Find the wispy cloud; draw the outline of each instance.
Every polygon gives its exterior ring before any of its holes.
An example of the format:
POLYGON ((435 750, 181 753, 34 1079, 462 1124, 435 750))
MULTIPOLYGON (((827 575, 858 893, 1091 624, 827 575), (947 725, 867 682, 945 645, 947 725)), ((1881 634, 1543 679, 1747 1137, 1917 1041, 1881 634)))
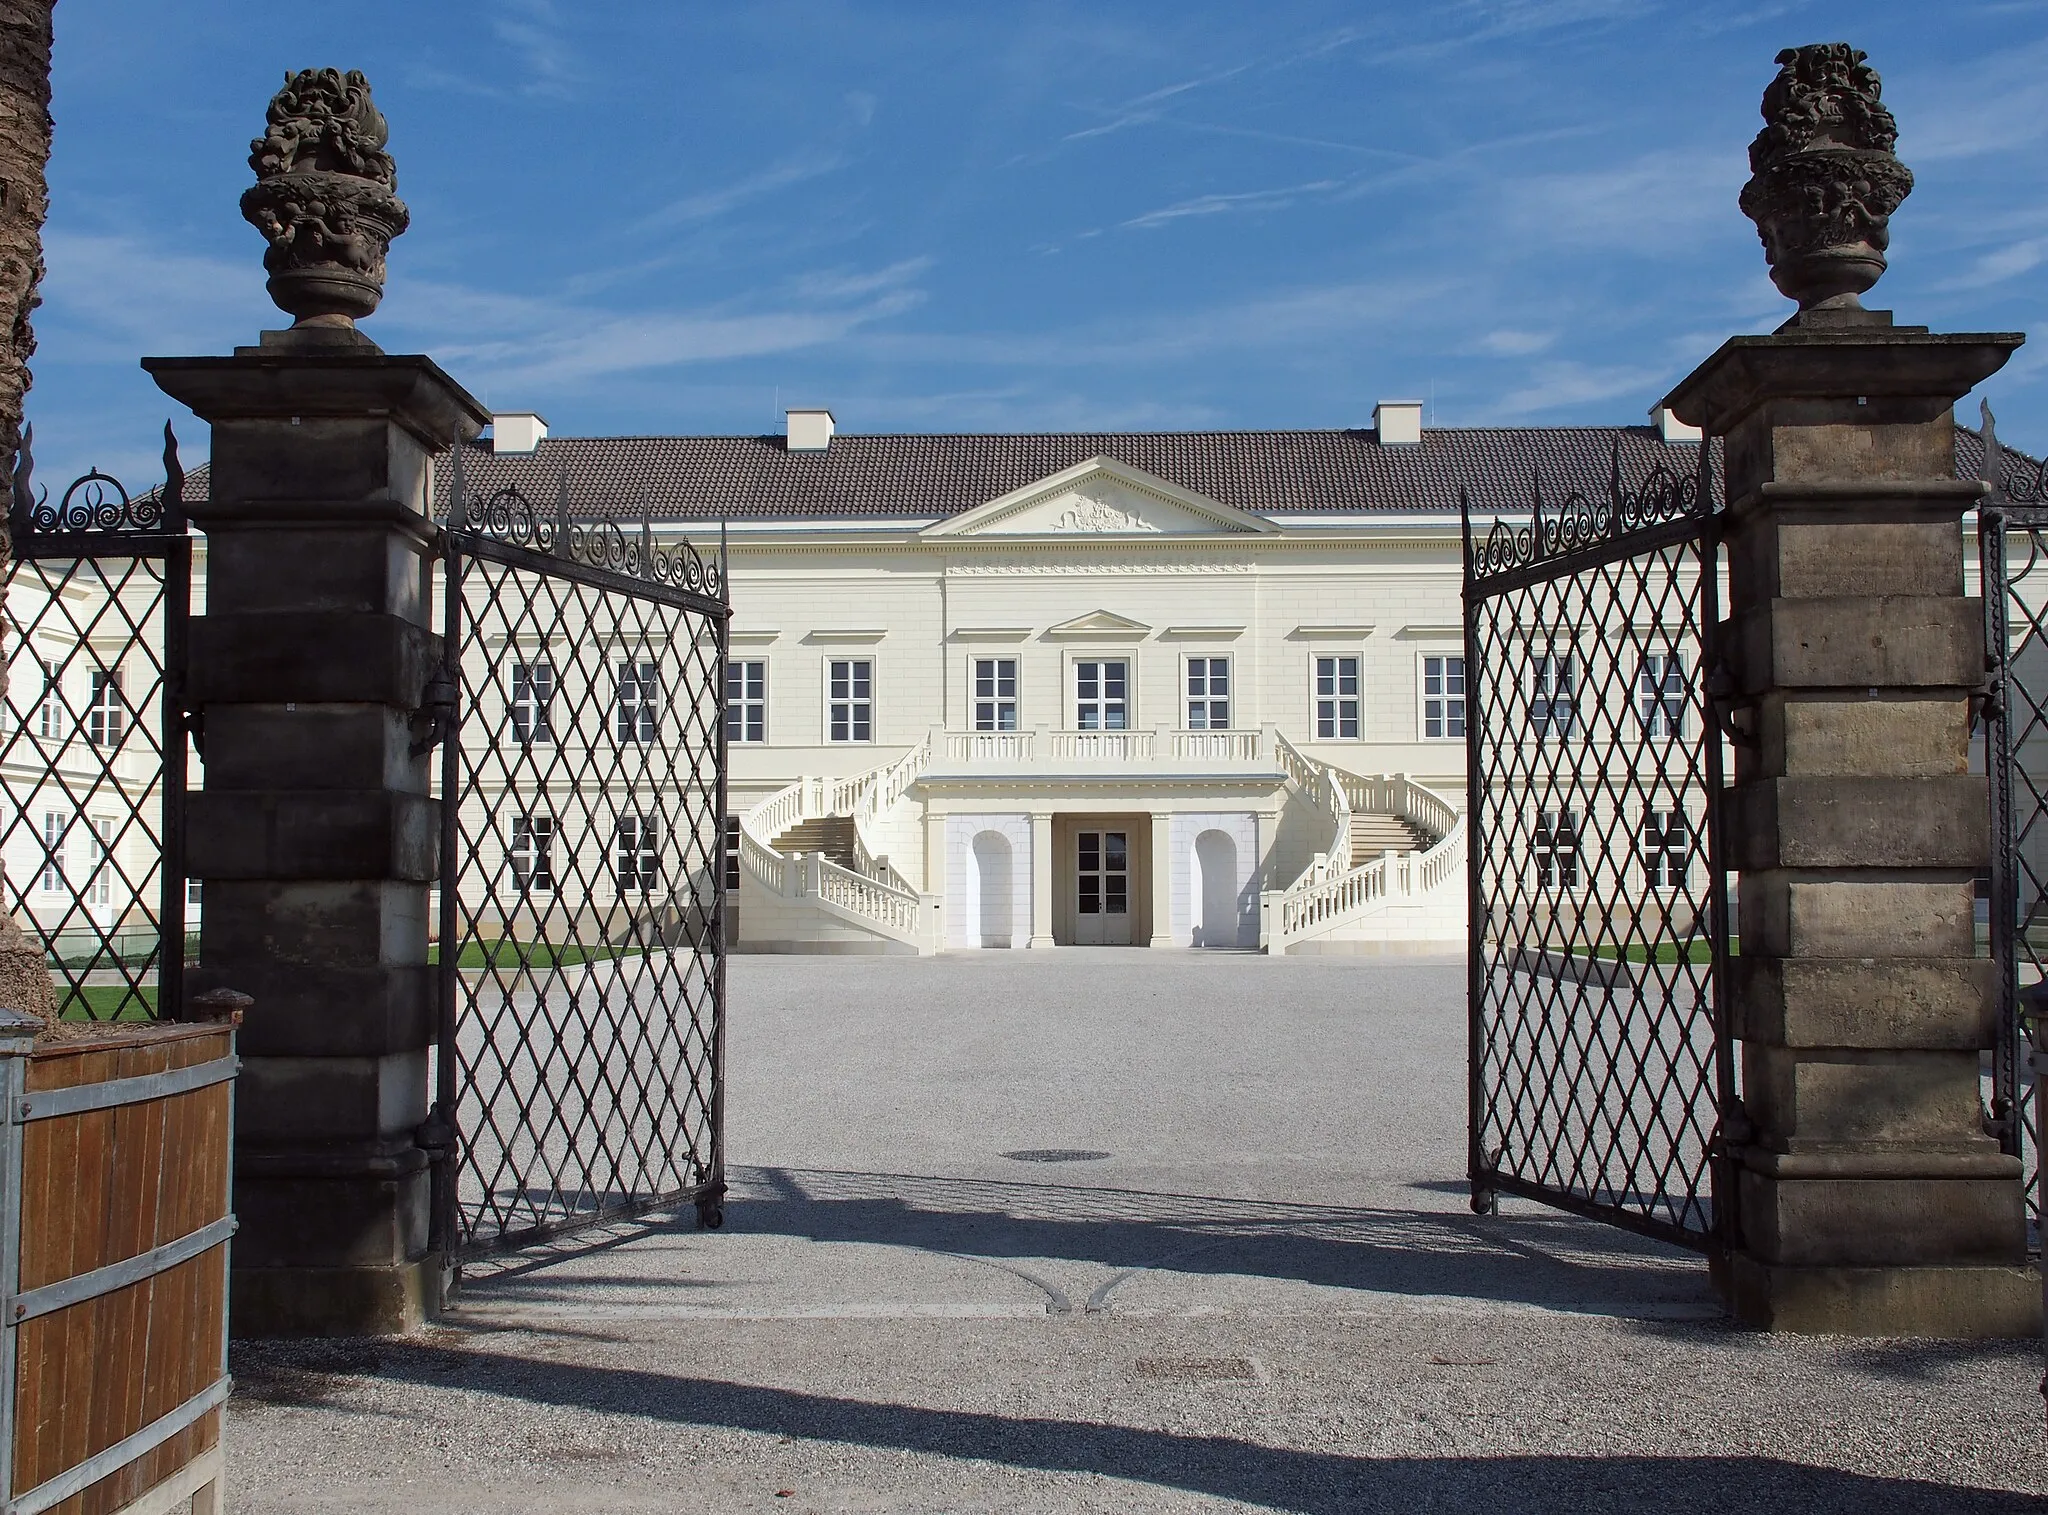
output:
POLYGON ((1304 196, 1332 191, 1343 186, 1344 180, 1325 179, 1269 190, 1208 194, 1192 198, 1139 215, 1120 223, 1125 228, 1152 228, 1185 218, 1253 212, 1284 208, 1304 196))
MULTIPOLYGON (((160 239, 83 233, 50 227, 43 236, 48 273, 42 288, 45 305, 37 320, 47 339, 62 333, 61 351, 67 360, 112 360, 132 364, 139 353, 204 352, 249 339, 262 327, 286 324, 287 319, 267 300, 257 242, 243 262, 177 251, 160 239)), ((59 348, 46 341, 45 356, 59 348)))
POLYGON ((1524 385, 1504 395, 1491 409, 1501 419, 1512 420, 1658 390, 1672 377, 1662 370, 1630 366, 1594 366, 1566 360, 1538 365, 1524 385))
POLYGON ((876 332, 862 337, 865 351, 892 359, 1028 368, 1089 366, 1124 369, 1198 361, 1217 364, 1228 357, 1322 348, 1366 330, 1382 335, 1433 319, 1459 292, 1457 281, 1437 276, 1294 287, 1212 305, 1157 312, 1146 317, 1098 320, 1057 328, 1040 327, 1022 332, 876 332))
POLYGON ((832 173, 849 162, 843 152, 807 150, 734 182, 678 198, 650 212, 634 224, 634 230, 645 231, 716 219, 785 188, 832 173))
POLYGON ((1523 245, 1534 243, 1638 252, 1666 248, 1679 241, 1689 245, 1700 226, 1727 222, 1748 169, 1739 143, 1722 150, 1660 149, 1622 163, 1579 171, 1523 177, 1504 184, 1500 210, 1511 238, 1523 245))
POLYGON ((833 271, 798 277, 780 301, 765 298, 694 308, 645 307, 627 310, 415 280, 395 291, 386 311, 391 326, 453 365, 467 365, 499 387, 560 390, 606 376, 725 361, 831 345, 919 306, 926 297, 915 281, 930 260, 912 258, 872 273, 833 271))
POLYGON ((1971 60, 1967 65, 1946 67, 1926 78, 1907 107, 1890 91, 1888 102, 1901 112, 1900 154, 1910 163, 1934 163, 2013 151, 2048 138, 2048 42, 1971 60))
POLYGON ((2000 283, 2030 272, 2048 259, 2048 237, 2039 237, 2015 242, 1980 256, 1963 272, 1939 284, 1937 288, 1949 292, 1981 288, 2000 283))
POLYGON ((1096 125, 1067 133, 1062 140, 1076 141, 1103 136, 1161 119, 1166 102, 1242 75, 1250 65, 1239 65, 1152 90, 1101 112, 1109 118, 1096 125))
POLYGON ((1504 328, 1485 333, 1476 345, 1480 351, 1499 356, 1527 356, 1551 347, 1556 341, 1556 332, 1540 332, 1504 328))
POLYGON ((510 52, 524 72, 526 93, 566 98, 583 82, 587 74, 567 40, 567 27, 553 0, 498 0, 499 10, 489 19, 492 36, 510 52))

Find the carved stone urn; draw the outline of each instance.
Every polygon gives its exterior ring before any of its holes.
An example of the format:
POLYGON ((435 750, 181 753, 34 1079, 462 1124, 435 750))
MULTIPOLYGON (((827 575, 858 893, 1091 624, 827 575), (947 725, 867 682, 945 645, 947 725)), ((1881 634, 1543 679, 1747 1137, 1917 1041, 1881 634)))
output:
POLYGON ((382 297, 388 244, 409 225, 409 212, 395 194, 395 163, 386 151, 388 124, 373 103, 365 75, 328 68, 291 73, 268 107, 266 135, 252 142, 250 162, 259 179, 240 199, 242 213, 269 241, 264 260, 270 297, 301 326, 347 326, 375 311, 382 297))
POLYGON ((1861 309, 1860 297, 1885 272, 1889 217, 1912 190, 1913 175, 1895 155, 1896 121, 1880 100, 1880 77, 1865 64, 1867 54, 1841 42, 1788 49, 1777 54, 1780 72, 1763 94, 1762 111, 1766 124, 1749 149, 1753 173, 1740 194, 1740 208, 1756 223, 1776 287, 1806 310, 1861 309))

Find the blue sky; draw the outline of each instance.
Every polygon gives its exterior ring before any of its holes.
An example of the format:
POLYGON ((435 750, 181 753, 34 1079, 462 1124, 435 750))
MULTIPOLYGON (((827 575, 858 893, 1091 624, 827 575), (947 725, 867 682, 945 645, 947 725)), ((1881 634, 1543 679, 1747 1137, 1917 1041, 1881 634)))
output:
MULTIPOLYGON (((389 351, 427 351, 496 409, 539 409, 559 434, 772 431, 782 406, 828 404, 848 431, 1365 426, 1377 398, 1424 397, 1442 425, 1632 421, 1726 335, 1767 330, 1788 314, 1735 200, 1778 47, 1849 39, 1872 54, 1919 186, 1894 220, 1893 269, 1870 302, 1937 329, 2036 329, 2048 302, 2048 3, 1628 3, 1624 0, 1484 0, 1439 4, 897 3, 358 0, 346 6, 67 0, 58 9, 48 281, 30 407, 45 481, 92 462, 150 477, 153 433, 175 409, 135 366, 142 354, 219 353, 284 320, 263 295, 259 237, 235 209, 266 101, 289 67, 361 67, 387 117, 413 229, 394 244, 386 305, 364 328, 389 351)), ((2048 447, 2048 329, 1986 388, 2014 446, 2048 447)))

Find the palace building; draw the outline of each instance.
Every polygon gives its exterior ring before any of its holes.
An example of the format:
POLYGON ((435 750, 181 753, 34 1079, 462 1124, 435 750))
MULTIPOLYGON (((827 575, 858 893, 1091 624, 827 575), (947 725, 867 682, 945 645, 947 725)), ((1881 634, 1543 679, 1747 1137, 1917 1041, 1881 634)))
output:
MULTIPOLYGON (((1115 434, 839 435, 829 411, 789 411, 783 436, 553 439, 535 415, 505 416, 463 458, 469 499, 509 487, 545 505, 560 491, 580 509, 608 507, 713 550, 724 531, 734 612, 726 667, 730 788, 725 867, 737 899, 737 950, 839 952, 1117 945, 1315 951, 1454 950, 1465 934, 1461 496, 1480 519, 1526 513, 1533 492, 1605 498, 1613 469, 1631 480, 1697 471, 1698 439, 1666 418, 1634 428, 1425 429, 1419 403, 1388 402, 1359 430, 1115 434)), ((1680 869, 1666 816, 1658 868, 1680 869)), ((522 654, 525 685, 553 674, 522 654)))
MULTIPOLYGON (((728 889, 727 940, 739 952, 917 952, 1087 944, 1309 952, 1454 951, 1466 936, 1463 500, 1479 530, 1554 503, 1697 473, 1699 440, 1661 414, 1640 427, 1425 429, 1419 404, 1388 402, 1369 428, 1264 432, 838 435, 829 411, 791 411, 782 436, 551 438, 537 415, 506 414, 463 452, 464 496, 475 504, 512 489, 546 512, 605 513, 728 558, 732 621, 724 677, 729 780, 723 835, 683 836, 552 789, 596 768, 531 763, 475 817, 531 930, 556 918, 700 920, 714 860, 728 889)), ((9 611, 31 633, 13 652, 7 778, 25 798, 3 848, 13 899, 61 955, 68 935, 151 927, 160 888, 151 827, 159 679, 119 633, 158 591, 148 574, 127 574, 113 606, 91 576, 16 579, 9 611)), ((507 646, 466 674, 490 739, 588 752, 681 725, 683 649, 507 646)), ((1525 665, 1503 674, 1531 744, 1599 738, 1619 761, 1686 733, 1687 655, 1566 626, 1527 627, 1525 665)), ((1597 870, 1628 870, 1646 914, 1682 931, 1671 902, 1697 885, 1702 795, 1643 796, 1632 813, 1599 813, 1536 786, 1512 797, 1538 909, 1567 913, 1597 870)), ((1956 428, 1958 476, 1980 471, 1980 435, 1956 428)), ((184 898, 190 927, 204 906, 197 882, 184 898)))

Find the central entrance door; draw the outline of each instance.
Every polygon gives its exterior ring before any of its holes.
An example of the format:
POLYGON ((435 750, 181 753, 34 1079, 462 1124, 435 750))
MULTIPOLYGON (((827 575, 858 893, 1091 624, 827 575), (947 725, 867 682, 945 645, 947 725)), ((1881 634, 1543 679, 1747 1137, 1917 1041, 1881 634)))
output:
POLYGON ((1129 833, 1125 830, 1081 830, 1077 834, 1075 944, 1129 945, 1131 941, 1129 833))

